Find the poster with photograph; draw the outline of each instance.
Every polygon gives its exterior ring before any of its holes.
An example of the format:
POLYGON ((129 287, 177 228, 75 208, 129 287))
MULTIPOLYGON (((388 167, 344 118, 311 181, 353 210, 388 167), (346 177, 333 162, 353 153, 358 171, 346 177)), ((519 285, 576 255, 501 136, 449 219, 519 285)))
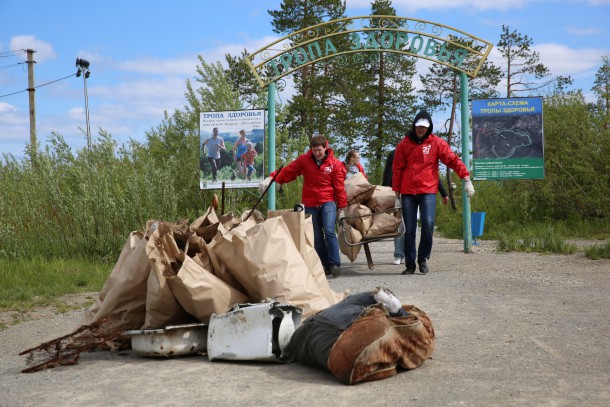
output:
POLYGON ((473 179, 480 180, 544 179, 544 151, 542 98, 536 97, 525 98, 485 99, 472 101, 473 155, 473 179))
POLYGON ((244 110, 236 111, 202 112, 200 116, 200 176, 200 189, 221 189, 223 181, 226 188, 243 188, 256 187, 264 178, 264 166, 265 110, 244 110))

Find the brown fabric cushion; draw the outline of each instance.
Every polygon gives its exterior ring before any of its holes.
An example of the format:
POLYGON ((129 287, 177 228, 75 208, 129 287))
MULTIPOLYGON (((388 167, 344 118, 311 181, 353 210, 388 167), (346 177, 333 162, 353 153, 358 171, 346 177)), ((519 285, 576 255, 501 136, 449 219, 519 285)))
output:
POLYGON ((434 329, 429 318, 424 312, 413 306, 402 306, 411 315, 404 317, 390 317, 386 310, 379 305, 368 307, 363 313, 350 327, 343 331, 331 350, 328 360, 328 368, 338 380, 346 384, 352 384, 383 379, 393 376, 397 373, 397 368, 412 369, 419 367, 433 353, 435 342, 434 329))

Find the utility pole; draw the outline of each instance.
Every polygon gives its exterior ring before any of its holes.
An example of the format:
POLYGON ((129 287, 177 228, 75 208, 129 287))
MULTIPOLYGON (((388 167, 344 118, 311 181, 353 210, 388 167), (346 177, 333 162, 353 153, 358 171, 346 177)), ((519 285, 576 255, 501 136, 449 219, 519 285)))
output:
POLYGON ((31 154, 32 158, 36 156, 37 151, 36 128, 35 100, 34 68, 34 64, 33 55, 35 51, 31 49, 26 49, 27 55, 28 79, 29 105, 30 127, 30 142, 31 154))
POLYGON ((89 61, 83 59, 77 58, 76 61, 76 66, 78 69, 76 75, 78 78, 82 73, 83 78, 84 88, 85 103, 86 121, 86 125, 87 145, 89 151, 91 148, 91 136, 89 118, 88 98, 87 91, 87 83, 86 79, 90 76, 89 65, 90 65, 89 61))

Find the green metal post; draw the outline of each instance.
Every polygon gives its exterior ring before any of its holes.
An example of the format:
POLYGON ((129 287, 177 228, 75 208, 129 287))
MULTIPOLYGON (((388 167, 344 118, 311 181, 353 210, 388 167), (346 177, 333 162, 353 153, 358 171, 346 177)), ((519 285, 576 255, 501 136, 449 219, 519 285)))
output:
MULTIPOLYGON (((461 121, 462 143, 462 160, 466 168, 470 170, 470 135, 469 112, 469 97, 468 80, 467 76, 464 72, 460 72, 460 79, 461 84, 460 88, 461 92, 461 121)), ((470 202, 465 190, 464 183, 462 180, 463 223, 464 253, 471 253, 472 234, 471 225, 471 217, 470 202)))
MULTIPOLYGON (((275 171, 275 149, 276 151, 275 142, 275 105, 276 83, 271 81, 268 85, 268 158, 268 173, 275 171)), ((276 197, 275 194, 275 185, 268 189, 268 210, 275 210, 276 197)))

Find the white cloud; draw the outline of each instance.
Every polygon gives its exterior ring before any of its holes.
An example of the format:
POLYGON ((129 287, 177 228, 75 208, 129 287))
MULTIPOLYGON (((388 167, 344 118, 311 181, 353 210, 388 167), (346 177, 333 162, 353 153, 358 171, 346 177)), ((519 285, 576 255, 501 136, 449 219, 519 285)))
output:
POLYGON ((39 63, 56 58, 56 55, 52 45, 46 42, 37 39, 31 35, 21 35, 12 37, 9 46, 9 48, 13 50, 22 49, 32 49, 36 51, 34 55, 34 60, 39 63))
POLYGON ((607 54, 609 50, 591 48, 577 49, 573 49, 562 44, 551 43, 535 45, 533 49, 540 54, 540 61, 548 68, 552 75, 574 76, 581 75, 588 72, 595 72, 598 67, 601 66, 601 56, 607 54))
POLYGON ((146 58, 122 62, 118 64, 118 68, 122 70, 150 74, 173 75, 188 75, 193 73, 198 60, 196 55, 172 59, 146 58))
POLYGON ((603 31, 599 29, 595 28, 583 28, 570 26, 565 28, 565 29, 567 33, 579 36, 587 36, 603 34, 603 31))
MULTIPOLYGON (((21 111, 16 107, 7 103, 0 102, 0 126, 5 127, 14 127, 16 128, 29 123, 29 119, 27 113, 21 111)), ((0 134, 0 139, 11 138, 10 132, 3 132, 3 134, 0 134)))

